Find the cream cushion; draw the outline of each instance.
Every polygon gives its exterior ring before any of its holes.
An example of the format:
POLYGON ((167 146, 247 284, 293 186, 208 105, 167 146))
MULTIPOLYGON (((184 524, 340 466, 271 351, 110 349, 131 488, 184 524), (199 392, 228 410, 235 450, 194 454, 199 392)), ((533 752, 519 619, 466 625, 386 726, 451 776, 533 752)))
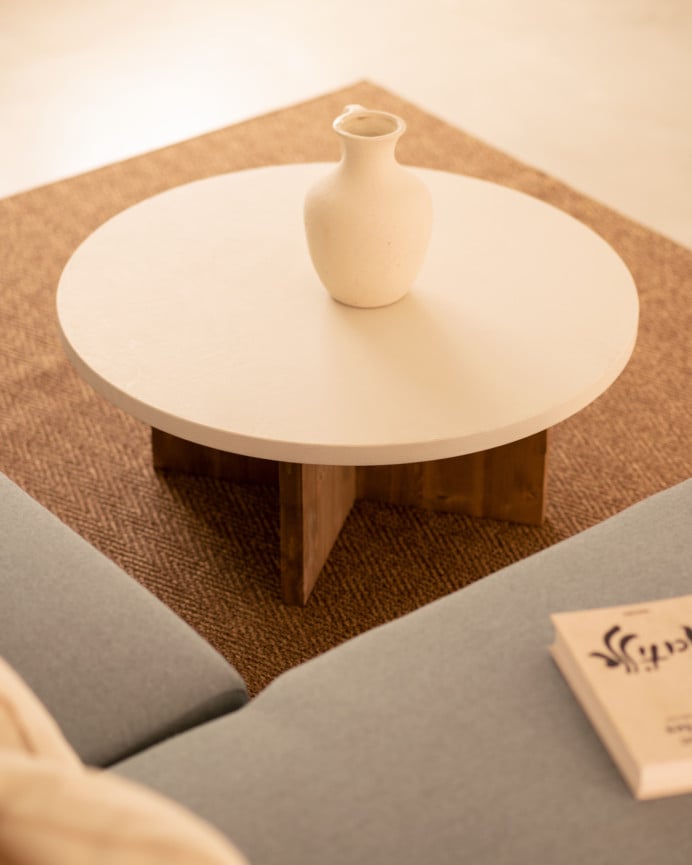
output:
POLYGON ((0 755, 0 861, 20 865, 90 865, 96 862, 111 865, 245 865, 245 860, 215 829, 180 806, 145 788, 101 770, 88 769, 74 771, 51 759, 35 758, 20 752, 2 751, 0 755))
POLYGON ((79 865, 96 862, 110 865, 245 865, 245 860, 219 831, 181 806, 144 787, 104 771, 84 767, 47 710, 17 673, 0 657, 0 862, 15 865, 79 865))
POLYGON ((46 709, 23 680, 4 659, 0 657, 0 748, 6 748, 22 752, 29 755, 42 756, 56 760, 65 766, 80 767, 81 763, 77 755, 65 739, 57 724, 46 709))

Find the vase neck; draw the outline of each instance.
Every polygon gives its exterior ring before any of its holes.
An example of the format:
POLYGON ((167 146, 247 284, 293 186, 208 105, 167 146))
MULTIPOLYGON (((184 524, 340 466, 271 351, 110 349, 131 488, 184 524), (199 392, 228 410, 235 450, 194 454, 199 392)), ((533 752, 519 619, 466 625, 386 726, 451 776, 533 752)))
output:
POLYGON ((334 122, 333 127, 340 138, 342 149, 342 168, 349 173, 382 173, 396 168, 395 149, 398 140, 405 130, 404 121, 395 115, 384 112, 365 109, 361 106, 350 105, 334 122))

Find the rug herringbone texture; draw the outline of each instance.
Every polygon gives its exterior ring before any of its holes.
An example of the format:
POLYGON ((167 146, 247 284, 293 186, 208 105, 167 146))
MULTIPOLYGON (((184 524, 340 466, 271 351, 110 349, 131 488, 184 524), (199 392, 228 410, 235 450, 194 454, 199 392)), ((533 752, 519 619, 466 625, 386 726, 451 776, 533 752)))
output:
POLYGON ((692 321, 692 253, 431 116, 377 86, 363 82, 339 92, 75 178, 0 201, 0 321, 0 469, 177 611, 236 665, 254 693, 283 670, 370 627, 400 615, 578 531, 689 475, 692 463, 690 370, 692 321), (271 488, 153 472, 147 429, 91 392, 70 367, 61 350, 54 309, 56 287, 61 270, 79 242, 112 214, 158 191, 204 176, 266 164, 336 159, 339 151, 330 121, 350 102, 401 113, 409 127, 397 150, 401 161, 478 176, 518 188, 561 207, 594 228, 621 254, 635 278, 641 298, 640 336, 632 360, 617 382, 597 402, 553 430, 547 520, 540 529, 374 503, 356 503, 306 609, 284 607, 278 596, 278 498, 271 488))

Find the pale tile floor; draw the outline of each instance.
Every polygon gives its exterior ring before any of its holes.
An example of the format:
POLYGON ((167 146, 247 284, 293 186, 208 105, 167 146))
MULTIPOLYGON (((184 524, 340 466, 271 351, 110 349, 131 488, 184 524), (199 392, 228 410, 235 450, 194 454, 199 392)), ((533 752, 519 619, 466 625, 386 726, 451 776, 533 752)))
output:
POLYGON ((692 0, 296 0, 0 0, 0 197, 210 130, 368 77, 451 122, 692 248, 692 0))

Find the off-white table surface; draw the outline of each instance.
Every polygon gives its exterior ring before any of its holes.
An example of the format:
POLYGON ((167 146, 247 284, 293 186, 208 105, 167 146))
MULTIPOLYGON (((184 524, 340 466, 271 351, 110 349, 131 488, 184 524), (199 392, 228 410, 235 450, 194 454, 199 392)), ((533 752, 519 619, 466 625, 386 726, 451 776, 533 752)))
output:
POLYGON ((296 463, 362 466, 440 459, 489 449, 551 427, 597 398, 621 372, 632 352, 637 333, 638 301, 632 277, 614 250, 589 228, 557 209, 521 193, 485 181, 416 168, 431 190, 434 204, 433 236, 424 268, 412 292, 394 306, 373 310, 353 309, 334 302, 320 284, 309 260, 302 224, 303 195, 310 184, 332 166, 311 164, 262 168, 215 177, 175 188, 131 207, 101 226, 78 248, 63 272, 57 294, 58 317, 68 355, 83 377, 105 397, 143 422, 187 440, 234 453, 296 463))

